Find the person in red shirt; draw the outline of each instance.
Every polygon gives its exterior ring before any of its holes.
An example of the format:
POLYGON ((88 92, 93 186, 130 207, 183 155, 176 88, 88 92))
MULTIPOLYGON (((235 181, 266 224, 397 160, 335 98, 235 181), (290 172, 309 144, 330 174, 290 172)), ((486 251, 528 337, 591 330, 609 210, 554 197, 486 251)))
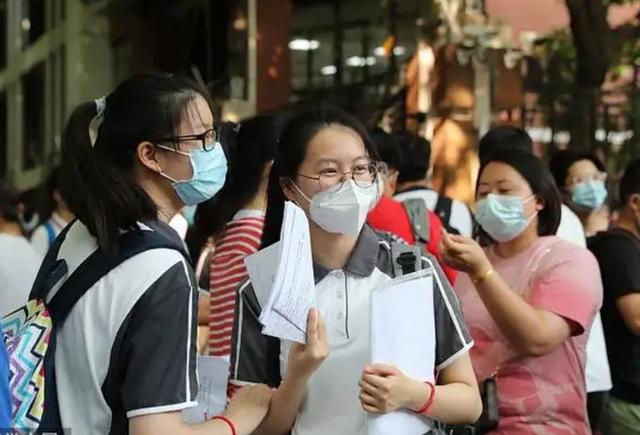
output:
MULTIPOLYGON (((416 245, 416 238, 410 218, 403 204, 391 198, 395 195, 397 178, 402 164, 402 155, 399 144, 393 136, 377 128, 370 134, 381 159, 379 169, 384 178, 384 192, 376 207, 370 212, 367 219, 370 226, 376 230, 390 234, 411 245, 416 245)), ((425 250, 436 257, 451 283, 455 283, 457 271, 442 264, 438 247, 441 240, 442 223, 437 215, 425 208, 425 215, 428 219, 429 235, 425 250)))

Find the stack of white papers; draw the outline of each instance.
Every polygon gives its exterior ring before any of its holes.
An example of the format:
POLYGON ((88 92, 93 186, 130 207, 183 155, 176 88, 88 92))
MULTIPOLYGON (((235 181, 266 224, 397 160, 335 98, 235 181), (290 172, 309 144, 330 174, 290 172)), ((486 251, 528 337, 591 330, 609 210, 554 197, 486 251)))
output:
MULTIPOLYGON (((371 328, 371 341, 372 363, 392 365, 400 369, 406 376, 424 382, 434 382, 435 350, 436 346, 433 297, 434 288, 432 270, 426 269, 391 281, 390 285, 374 291, 372 295, 371 328)), ((369 415, 367 431, 368 435, 420 435, 430 432, 433 422, 410 411, 402 410, 382 415, 369 415)))
POLYGON ((308 311, 316 306, 315 286, 308 220, 303 210, 291 202, 286 202, 280 242, 246 258, 245 263, 254 290, 262 309, 260 319, 263 326, 263 334, 281 339, 305 343, 308 311))
POLYGON ((199 387, 197 398, 197 406, 186 409, 182 412, 182 418, 185 423, 190 424, 194 424, 201 423, 223 412, 226 406, 227 381, 229 373, 229 365, 228 361, 222 358, 209 356, 198 356, 197 368, 199 387))

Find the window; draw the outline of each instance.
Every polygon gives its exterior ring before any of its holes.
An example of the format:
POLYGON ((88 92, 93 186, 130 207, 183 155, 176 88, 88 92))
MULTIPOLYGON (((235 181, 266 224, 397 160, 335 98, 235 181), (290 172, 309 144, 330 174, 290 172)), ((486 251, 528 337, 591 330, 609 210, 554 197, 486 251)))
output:
POLYGON ((7 11, 7 0, 0 0, 0 68, 5 68, 7 61, 7 11))
POLYGON ((114 83, 116 86, 130 76, 130 67, 132 52, 132 43, 130 39, 124 38, 114 44, 113 49, 113 73, 114 83))
POLYGON ((18 3, 22 6, 21 14, 22 18, 20 22, 22 33, 23 48, 25 48, 37 41, 45 32, 45 18, 46 14, 45 10, 46 6, 45 0, 22 0, 18 3))
POLYGON ((23 119, 23 137, 24 141, 22 149, 23 155, 23 169, 28 170, 34 168, 43 162, 45 146, 44 142, 45 134, 45 109, 46 105, 45 98, 45 63, 41 62, 33 67, 29 72, 21 78, 22 91, 23 97, 22 113, 23 119))

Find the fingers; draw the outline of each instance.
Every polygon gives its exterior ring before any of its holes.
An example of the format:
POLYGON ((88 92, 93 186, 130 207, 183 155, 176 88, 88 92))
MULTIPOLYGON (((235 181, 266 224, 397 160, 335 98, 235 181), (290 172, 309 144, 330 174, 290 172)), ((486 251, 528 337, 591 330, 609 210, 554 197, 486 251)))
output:
POLYGON ((319 312, 317 312, 317 316, 318 320, 317 325, 318 325, 317 332, 317 336, 320 343, 326 343, 328 342, 327 338, 326 329, 325 323, 322 316, 319 312))
POLYGON ((318 314, 316 309, 310 309, 309 311, 307 323, 307 335, 306 339, 307 341, 307 345, 312 346, 316 345, 318 342, 318 314))
POLYGON ((390 365, 382 364, 371 364, 365 368, 365 373, 371 374, 384 377, 401 374, 398 368, 394 366, 390 365))
POLYGON ((375 397, 378 397, 380 391, 377 387, 363 379, 362 378, 359 382, 359 386, 361 390, 361 392, 366 392, 366 393, 375 397))
POLYGON ((378 399, 375 396, 363 391, 361 391, 359 397, 360 402, 363 406, 365 405, 373 407, 377 407, 379 403, 378 399))
POLYGON ((360 380, 370 385, 374 389, 371 391, 383 390, 387 390, 386 383, 385 384, 386 379, 378 375, 373 374, 365 373, 360 380))

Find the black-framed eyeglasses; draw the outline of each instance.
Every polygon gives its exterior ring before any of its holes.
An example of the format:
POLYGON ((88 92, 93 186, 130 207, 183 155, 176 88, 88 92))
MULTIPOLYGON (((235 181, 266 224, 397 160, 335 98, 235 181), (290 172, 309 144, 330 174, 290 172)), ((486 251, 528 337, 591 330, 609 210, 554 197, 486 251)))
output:
POLYGON ((343 172, 337 169, 332 168, 328 168, 321 171, 318 176, 311 176, 298 173, 297 175, 304 178, 318 181, 321 190, 327 190, 339 184, 348 178, 352 179, 357 186, 364 188, 371 187, 376 180, 378 173, 378 167, 374 164, 368 163, 354 166, 350 172, 343 172))
POLYGON ((203 150, 208 152, 213 150, 215 146, 218 141, 219 133, 219 128, 211 128, 202 133, 189 135, 175 136, 174 137, 157 139, 150 141, 151 142, 160 143, 165 142, 178 143, 188 141, 200 141, 203 150))

